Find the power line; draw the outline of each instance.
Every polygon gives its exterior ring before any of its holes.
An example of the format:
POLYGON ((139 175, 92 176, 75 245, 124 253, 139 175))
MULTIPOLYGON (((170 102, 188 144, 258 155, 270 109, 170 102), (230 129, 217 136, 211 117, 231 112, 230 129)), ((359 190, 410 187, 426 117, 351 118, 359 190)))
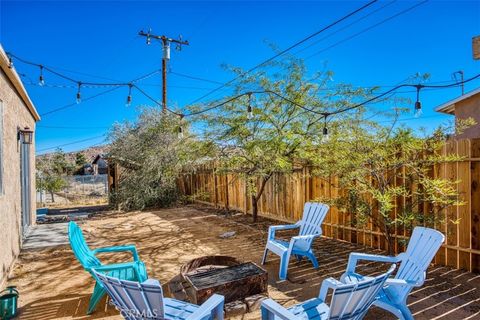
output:
MULTIPOLYGON (((61 111, 68 108, 78 105, 78 103, 74 102, 65 105, 48 111, 39 115, 42 117, 43 117, 50 114, 61 111)), ((96 94, 83 99, 83 101, 87 101, 93 99, 111 92, 115 90, 119 89, 119 87, 114 87, 96 94)))
POLYGON ((321 33, 331 28, 347 19, 352 16, 368 7, 379 0, 374 0, 369 2, 361 7, 353 11, 339 19, 333 22, 321 29, 306 37, 283 50, 273 56, 249 69, 231 80, 227 82, 207 93, 189 103, 190 105, 195 103, 209 96, 215 92, 225 87, 234 82, 240 78, 266 64, 270 62, 283 55, 294 48, 302 44, 321 33))
POLYGON ((97 136, 80 140, 78 140, 71 142, 51 147, 36 150, 37 153, 49 150, 56 149, 62 147, 80 143, 93 140, 100 138, 104 138, 106 136, 104 135, 100 135, 102 136, 97 136))
POLYGON ((179 73, 174 71, 170 71, 171 74, 186 78, 195 80, 202 81, 210 83, 219 84, 224 84, 221 82, 212 80, 199 77, 186 74, 182 73, 179 73))
POLYGON ((356 20, 337 30, 315 41, 307 46, 304 47, 293 53, 293 55, 296 55, 327 39, 331 37, 336 34, 340 33, 341 31, 345 30, 359 22, 380 11, 391 5, 397 1, 398 0, 394 0, 392 1, 386 3, 386 4, 379 8, 370 12, 356 20))
POLYGON ((77 129, 81 130, 86 129, 90 130, 91 129, 107 129, 111 127, 107 126, 55 126, 41 125, 37 125, 36 128, 55 129, 71 129, 75 130, 77 129))
POLYGON ((339 45, 358 36, 371 30, 389 21, 410 11, 428 2, 430 0, 425 0, 421 2, 416 4, 393 15, 377 23, 358 32, 339 41, 321 50, 316 52, 313 54, 306 57, 305 60, 311 59, 313 57, 319 54, 339 45))

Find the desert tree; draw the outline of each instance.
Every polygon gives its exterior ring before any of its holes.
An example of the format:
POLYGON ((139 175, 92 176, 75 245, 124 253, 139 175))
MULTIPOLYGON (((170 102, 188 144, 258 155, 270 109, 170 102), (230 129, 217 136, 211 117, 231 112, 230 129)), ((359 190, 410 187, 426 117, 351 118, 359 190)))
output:
POLYGON ((266 185, 275 173, 291 174, 296 166, 303 166, 307 160, 308 151, 314 145, 321 143, 324 124, 323 112, 338 109, 356 99, 368 96, 370 92, 354 89, 350 86, 341 84, 332 85, 332 72, 324 71, 313 74, 309 74, 302 60, 292 57, 287 57, 258 71, 246 74, 241 68, 229 68, 240 78, 231 95, 232 99, 225 99, 226 103, 216 101, 209 104, 199 105, 190 108, 193 113, 211 108, 210 112, 200 114, 195 120, 204 131, 204 139, 217 148, 216 159, 218 173, 234 173, 245 180, 252 205, 253 220, 257 221, 258 211, 258 203, 263 194, 266 185), (222 104, 219 108, 213 107, 222 104))

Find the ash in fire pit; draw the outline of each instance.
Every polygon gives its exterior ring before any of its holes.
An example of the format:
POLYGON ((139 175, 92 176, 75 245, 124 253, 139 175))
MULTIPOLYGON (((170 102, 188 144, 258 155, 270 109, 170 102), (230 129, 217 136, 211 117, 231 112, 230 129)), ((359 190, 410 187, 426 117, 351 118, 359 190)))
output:
POLYGON ((262 300, 263 294, 267 294, 268 286, 268 275, 266 271, 252 262, 243 262, 235 258, 227 256, 205 256, 193 260, 182 266, 180 275, 181 285, 172 283, 169 286, 171 291, 176 298, 182 298, 178 295, 185 295, 186 300, 196 304, 201 304, 215 293, 223 295, 225 298, 227 315, 228 313, 228 305, 233 304, 237 310, 239 304, 244 305, 244 312, 260 305, 255 300, 262 300))

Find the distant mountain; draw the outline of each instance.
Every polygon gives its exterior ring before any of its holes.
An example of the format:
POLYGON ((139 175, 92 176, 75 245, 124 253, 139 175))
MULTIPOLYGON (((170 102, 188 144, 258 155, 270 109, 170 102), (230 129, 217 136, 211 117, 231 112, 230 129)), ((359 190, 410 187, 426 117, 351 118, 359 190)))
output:
MULTIPOLYGON (((88 163, 91 163, 98 154, 104 154, 108 153, 109 145, 102 145, 100 146, 96 146, 84 149, 85 150, 81 150, 70 152, 65 152, 66 160, 69 162, 75 162, 77 152, 78 153, 82 153, 84 154, 86 158, 88 163)), ((50 153, 44 154, 37 156, 37 158, 49 158, 54 152, 50 153)))

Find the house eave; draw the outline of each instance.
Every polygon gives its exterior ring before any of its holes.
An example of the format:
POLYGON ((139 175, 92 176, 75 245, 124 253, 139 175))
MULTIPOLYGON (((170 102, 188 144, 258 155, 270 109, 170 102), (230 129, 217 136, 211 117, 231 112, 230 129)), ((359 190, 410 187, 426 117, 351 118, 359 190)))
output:
POLYGON ((1 44, 0 45, 0 67, 6 75, 13 85, 19 96, 29 111, 35 121, 39 121, 40 117, 24 86, 19 76, 14 67, 10 68, 9 65, 10 64, 9 59, 1 44))
POLYGON ((475 95, 480 94, 480 87, 460 96, 443 104, 436 107, 435 110, 437 112, 453 115, 455 115, 455 108, 456 104, 471 97, 475 95))

